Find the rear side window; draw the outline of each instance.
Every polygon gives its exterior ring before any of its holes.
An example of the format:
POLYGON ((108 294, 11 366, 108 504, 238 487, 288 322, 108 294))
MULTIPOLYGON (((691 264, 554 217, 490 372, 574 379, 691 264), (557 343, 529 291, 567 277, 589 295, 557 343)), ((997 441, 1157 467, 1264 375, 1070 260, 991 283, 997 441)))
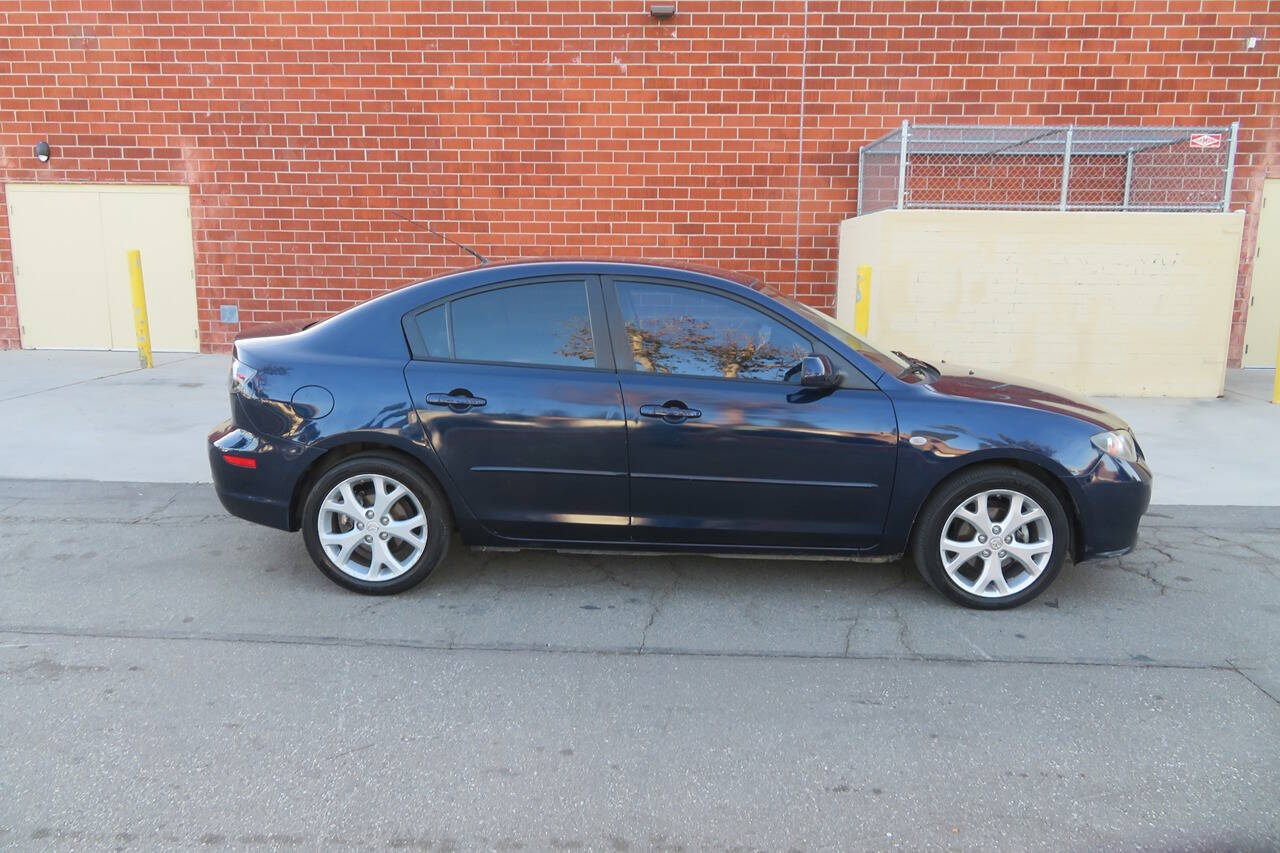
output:
POLYGON ((740 379, 785 381, 787 370, 809 353, 812 347, 806 338, 764 313, 738 301, 707 292, 679 286, 618 281, 616 288, 635 371, 740 379))
MULTIPOLYGON (((595 351, 586 283, 577 282, 546 282, 512 286, 454 299, 448 306, 451 311, 453 355, 455 359, 557 366, 595 366, 595 351)), ((424 328, 423 336, 429 350, 434 352, 424 328)))

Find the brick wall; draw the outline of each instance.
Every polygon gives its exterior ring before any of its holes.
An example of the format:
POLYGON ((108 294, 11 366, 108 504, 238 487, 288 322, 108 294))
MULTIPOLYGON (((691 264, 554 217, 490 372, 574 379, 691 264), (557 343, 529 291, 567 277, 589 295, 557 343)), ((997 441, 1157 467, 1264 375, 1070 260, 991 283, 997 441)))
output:
MULTIPOLYGON (((662 24, 648 17, 644 0, 456 0, 438 3, 403 0, 0 0, 0 176, 6 181, 178 182, 191 186, 203 345, 219 349, 236 330, 218 322, 218 304, 238 303, 245 325, 337 310, 376 292, 470 261, 400 217, 430 222, 492 256, 601 254, 685 259, 741 270, 821 306, 834 300, 838 222, 856 209, 858 146, 908 120, 1054 123, 1243 124, 1233 204, 1249 209, 1232 353, 1238 356, 1262 177, 1280 175, 1277 115, 1280 15, 1268 0, 1158 2, 1023 2, 808 0, 678 0, 678 16, 662 24), (49 139, 55 158, 41 167, 30 154, 39 139, 49 139), (1257 50, 1243 50, 1246 36, 1262 37, 1257 50)), ((18 333, 6 215, 0 211, 0 348, 18 345, 18 333)))

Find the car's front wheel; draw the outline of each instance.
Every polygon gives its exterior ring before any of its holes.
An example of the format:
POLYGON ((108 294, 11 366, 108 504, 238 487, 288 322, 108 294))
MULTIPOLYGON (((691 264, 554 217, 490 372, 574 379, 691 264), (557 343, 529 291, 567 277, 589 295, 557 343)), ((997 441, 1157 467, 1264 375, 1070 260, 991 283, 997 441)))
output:
POLYGON ((952 600, 973 608, 992 609, 1015 607, 1036 597, 1048 587, 1059 573, 1069 549, 1070 523, 1060 498, 1039 479, 1019 469, 1002 466, 988 466, 964 472, 938 490, 922 510, 913 544, 913 558, 924 579, 952 600))
POLYGON ((450 528, 445 500, 437 487, 409 465, 394 456, 373 453, 350 457, 327 470, 311 487, 303 509, 302 524, 304 539, 311 558, 326 576, 343 587, 367 594, 389 594, 403 591, 421 582, 435 569, 446 552, 450 528))

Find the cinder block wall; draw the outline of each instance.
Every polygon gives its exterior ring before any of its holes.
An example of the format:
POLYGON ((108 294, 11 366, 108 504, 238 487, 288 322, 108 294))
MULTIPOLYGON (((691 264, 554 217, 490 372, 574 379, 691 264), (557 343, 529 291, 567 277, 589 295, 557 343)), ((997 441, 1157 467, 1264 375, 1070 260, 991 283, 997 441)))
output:
POLYGON ((1222 394, 1244 217, 1241 213, 1074 213, 999 211, 891 210, 847 220, 841 225, 837 316, 852 325, 858 264, 873 266, 870 337, 874 344, 925 358, 1001 371, 1095 395, 1215 397, 1222 394))

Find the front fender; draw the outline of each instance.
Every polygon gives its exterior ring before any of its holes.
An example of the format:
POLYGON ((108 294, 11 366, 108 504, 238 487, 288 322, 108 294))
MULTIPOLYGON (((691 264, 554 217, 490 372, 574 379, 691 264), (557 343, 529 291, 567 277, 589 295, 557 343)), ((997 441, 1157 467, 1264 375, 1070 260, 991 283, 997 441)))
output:
POLYGON ((900 428, 897 450, 897 472, 881 550, 885 553, 905 553, 918 512, 939 484, 961 470, 984 463, 1011 462, 1041 470, 1066 492, 1071 505, 1066 508, 1077 519, 1082 496, 1079 478, 1096 464, 1099 454, 1088 440, 1098 427, 1059 414, 1012 406, 972 401, 925 399, 895 399, 900 428))

